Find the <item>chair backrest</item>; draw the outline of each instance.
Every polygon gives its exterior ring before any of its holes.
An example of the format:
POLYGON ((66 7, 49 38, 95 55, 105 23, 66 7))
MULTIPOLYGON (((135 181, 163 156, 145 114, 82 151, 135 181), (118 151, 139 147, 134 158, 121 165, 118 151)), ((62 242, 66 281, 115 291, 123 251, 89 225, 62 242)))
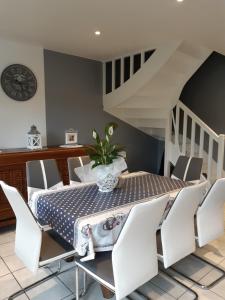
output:
POLYGON ((195 241, 194 220, 194 216, 197 210, 199 205, 204 197, 208 184, 206 180, 205 182, 187 187, 183 188, 178 194, 167 216, 163 222, 161 228, 161 236, 163 255, 163 262, 165 267, 167 268, 178 261, 195 251, 195 241))
POLYGON ((140 286, 158 274, 158 270, 156 236, 156 231, 158 227, 169 198, 168 194, 161 197, 144 203, 139 204, 133 207, 121 232, 117 242, 114 247, 112 253, 112 259, 115 287, 116 300, 121 299, 125 297, 140 286))
POLYGON ((207 244, 211 241, 218 238, 224 234, 224 214, 225 192, 225 178, 221 178, 216 181, 208 192, 203 201, 198 209, 196 216, 197 231, 198 239, 198 243, 200 247, 201 247, 207 244))
POLYGON ((184 181, 192 181, 199 180, 201 176, 201 172, 203 163, 203 158, 195 157, 191 157, 191 158, 188 163, 186 171, 184 177, 184 181))
POLYGON ((201 176, 202 165, 203 163, 203 159, 198 157, 179 156, 179 157, 172 173, 171 177, 177 179, 179 179, 185 181, 192 181, 199 180, 201 176))
POLYGON ((183 180, 184 178, 185 173, 186 169, 189 159, 189 157, 185 156, 179 156, 178 160, 177 161, 173 171, 171 177, 172 178, 183 180))
POLYGON ((60 186, 63 186, 62 180, 58 169, 57 164, 55 159, 48 159, 46 160, 39 160, 29 161, 26 163, 26 167, 27 181, 28 187, 40 189, 53 189, 60 186))
POLYGON ((89 156, 81 156, 79 157, 71 157, 67 159, 69 174, 70 183, 71 182, 80 182, 80 180, 78 176, 76 174, 74 170, 74 169, 85 165, 91 162, 89 156))
POLYGON ((34 272, 38 269, 41 245, 42 235, 40 228, 35 219, 29 208, 25 202, 23 198, 17 190, 17 189, 6 184, 2 181, 0 181, 0 185, 10 204, 16 216, 16 227, 15 250, 16 254, 21 260, 28 269, 34 272))

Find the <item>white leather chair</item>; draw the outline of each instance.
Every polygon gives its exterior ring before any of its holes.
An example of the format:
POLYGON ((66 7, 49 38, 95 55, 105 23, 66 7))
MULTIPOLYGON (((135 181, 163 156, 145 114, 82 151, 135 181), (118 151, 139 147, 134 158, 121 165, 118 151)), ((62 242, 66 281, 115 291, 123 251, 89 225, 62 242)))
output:
MULTIPOLYGON (((212 241, 224 235, 224 214, 225 192, 225 177, 217 180, 212 186, 203 200, 198 209, 196 215, 196 239, 199 247, 203 247, 212 241)), ((220 280, 225 277, 225 272, 221 269, 207 261, 197 256, 201 260, 212 266, 221 272, 221 276, 217 278, 217 280, 204 287, 210 288, 216 284, 220 280)))
POLYGON ((55 159, 49 159, 45 160, 40 160, 28 161, 26 164, 27 187, 28 191, 28 199, 31 199, 32 196, 35 191, 38 191, 44 189, 55 189, 63 187, 63 183, 58 169, 57 164, 55 159))
MULTIPOLYGON (((157 235, 158 258, 163 264, 165 268, 168 268, 187 256, 193 253, 196 249, 195 238, 194 217, 200 203, 204 197, 206 190, 208 186, 208 182, 206 180, 205 182, 187 187, 184 188, 180 191, 175 199, 173 204, 166 217, 162 223, 160 230, 157 235)), ((173 268, 173 270, 178 271, 173 268)), ((188 279, 190 278, 186 276, 188 279)))
POLYGON ((201 178, 201 172, 202 168, 203 160, 202 158, 194 157, 182 156, 181 154, 178 159, 171 176, 171 178, 175 179, 179 179, 185 181, 191 181, 195 182, 201 178))
POLYGON ((79 178, 76 174, 74 169, 79 167, 83 167, 85 165, 90 163, 90 159, 89 156, 81 156, 79 157, 71 157, 67 159, 67 160, 69 175, 70 184, 75 184, 75 185, 80 183, 81 182, 79 178))
POLYGON ((14 298, 47 280, 59 274, 60 272, 60 260, 72 256, 74 256, 75 252, 74 248, 63 239, 55 232, 53 230, 45 231, 43 229, 38 223, 34 216, 17 189, 6 184, 0 180, 0 184, 16 216, 16 227, 15 250, 16 254, 27 268, 32 272, 36 272, 39 268, 55 261, 59 261, 58 271, 39 281, 15 293, 8 298, 10 300, 14 298))
POLYGON ((167 194, 157 199, 136 205, 131 210, 126 222, 114 247, 112 252, 107 252, 97 253, 96 258, 91 261, 83 262, 77 259, 76 263, 78 267, 76 270, 76 300, 79 299, 78 273, 80 268, 100 283, 110 290, 114 292, 116 296, 116 300, 119 300, 127 296, 143 284, 158 274, 157 252, 156 241, 156 231, 164 211, 169 198, 167 194))

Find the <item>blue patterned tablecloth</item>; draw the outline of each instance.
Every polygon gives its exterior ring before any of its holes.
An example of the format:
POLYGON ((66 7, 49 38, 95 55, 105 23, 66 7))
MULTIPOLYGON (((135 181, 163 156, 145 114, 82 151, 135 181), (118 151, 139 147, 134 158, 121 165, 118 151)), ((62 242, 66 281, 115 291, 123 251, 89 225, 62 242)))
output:
POLYGON ((36 200, 36 213, 37 217, 46 223, 51 225, 53 229, 57 231, 63 238, 76 247, 75 243, 76 241, 75 230, 79 220, 87 218, 87 225, 89 216, 95 216, 99 214, 103 215, 111 211, 112 216, 118 208, 125 207, 134 204, 138 201, 146 199, 183 188, 189 184, 179 180, 175 180, 170 178, 147 173, 141 173, 136 176, 129 176, 125 177, 123 186, 109 193, 103 193, 98 191, 98 187, 95 184, 78 187, 71 187, 57 191, 47 192, 38 196, 36 200))

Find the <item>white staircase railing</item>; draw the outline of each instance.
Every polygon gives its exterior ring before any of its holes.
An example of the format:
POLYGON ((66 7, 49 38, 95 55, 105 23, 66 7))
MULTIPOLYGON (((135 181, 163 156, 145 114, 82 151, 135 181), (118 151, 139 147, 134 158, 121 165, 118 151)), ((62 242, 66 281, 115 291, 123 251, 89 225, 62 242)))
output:
POLYGON ((222 134, 218 135, 187 107, 180 101, 179 101, 176 106, 171 112, 166 129, 166 136, 165 147, 166 151, 165 156, 165 169, 164 171, 165 175, 169 175, 169 166, 170 162, 174 164, 179 155, 197 156, 203 158, 205 166, 205 172, 207 173, 207 177, 211 182, 217 178, 223 177, 224 173, 224 165, 225 135, 222 134))
POLYGON ((124 55, 121 57, 114 58, 114 59, 103 62, 103 95, 105 95, 112 92, 119 87, 134 75, 150 57, 155 51, 155 49, 151 50, 146 50, 140 51, 134 54, 130 54, 124 55))

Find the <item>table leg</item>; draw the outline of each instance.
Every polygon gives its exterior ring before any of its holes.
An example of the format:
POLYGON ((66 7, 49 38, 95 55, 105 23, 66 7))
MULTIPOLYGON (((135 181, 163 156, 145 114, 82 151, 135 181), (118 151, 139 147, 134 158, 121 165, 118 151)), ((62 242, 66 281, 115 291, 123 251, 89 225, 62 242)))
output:
POLYGON ((105 287, 101 285, 102 294, 104 299, 111 299, 114 295, 114 293, 105 287))

